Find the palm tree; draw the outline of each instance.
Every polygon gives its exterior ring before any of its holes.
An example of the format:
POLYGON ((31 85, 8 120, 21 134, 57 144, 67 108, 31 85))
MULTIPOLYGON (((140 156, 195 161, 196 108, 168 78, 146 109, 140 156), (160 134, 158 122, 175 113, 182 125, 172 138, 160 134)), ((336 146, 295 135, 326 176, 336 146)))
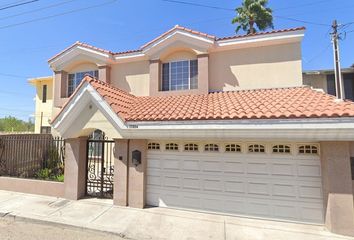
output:
POLYGON ((258 29, 262 31, 268 28, 274 28, 273 23, 272 9, 267 8, 268 0, 243 0, 242 6, 235 9, 237 16, 232 20, 232 24, 238 24, 236 28, 236 33, 241 29, 249 34, 252 34, 256 32, 255 25, 256 25, 258 29))

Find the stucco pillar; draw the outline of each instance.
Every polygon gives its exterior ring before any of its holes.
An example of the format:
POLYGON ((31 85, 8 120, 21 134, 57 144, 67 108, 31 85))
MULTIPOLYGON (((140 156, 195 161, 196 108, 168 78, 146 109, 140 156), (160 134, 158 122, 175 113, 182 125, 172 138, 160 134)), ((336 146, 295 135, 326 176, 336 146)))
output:
POLYGON ((128 144, 128 140, 124 139, 115 139, 114 156, 114 166, 115 170, 114 179, 114 188, 113 203, 116 205, 123 206, 127 206, 128 204, 127 200, 128 198, 128 144))
POLYGON ((339 234, 354 236, 354 217, 353 194, 350 164, 350 153, 349 142, 321 142, 321 161, 323 184, 325 215, 325 224, 328 229, 333 232, 339 234))
POLYGON ((68 76, 67 72, 63 71, 55 71, 54 74, 55 74, 54 81, 54 107, 62 107, 62 106, 64 103, 63 99, 67 98, 67 92, 68 76))
POLYGON ((99 80, 100 80, 107 83, 108 84, 112 83, 111 82, 111 77, 110 79, 111 74, 111 70, 110 66, 104 65, 106 66, 99 66, 98 69, 98 76, 99 80))
POLYGON ((146 180, 147 158, 147 140, 130 140, 129 145, 129 175, 128 180, 129 178, 128 185, 128 205, 131 207, 140 208, 144 208, 145 204, 146 192, 146 180), (138 149, 141 153, 141 164, 137 166, 132 164, 132 152, 138 149))
POLYGON ((200 93, 207 94, 209 91, 209 55, 207 54, 201 54, 197 56, 198 62, 198 89, 200 93))
POLYGON ((73 200, 77 200, 85 196, 86 188, 86 166, 87 144, 87 137, 79 137, 81 138, 66 139, 65 144, 65 160, 64 183, 64 189, 65 187, 64 194, 65 198, 73 200))
POLYGON ((160 87, 160 77, 161 73, 160 68, 161 64, 159 59, 155 60, 150 60, 150 77, 149 94, 150 96, 154 96, 158 94, 160 87))

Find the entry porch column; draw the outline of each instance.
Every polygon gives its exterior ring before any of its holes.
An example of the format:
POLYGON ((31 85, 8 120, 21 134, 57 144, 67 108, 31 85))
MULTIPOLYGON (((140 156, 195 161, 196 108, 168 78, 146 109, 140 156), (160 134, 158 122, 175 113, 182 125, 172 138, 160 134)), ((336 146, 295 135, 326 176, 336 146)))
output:
POLYGON ((141 140, 133 139, 129 140, 125 139, 115 139, 115 151, 114 155, 115 157, 114 164, 115 168, 114 179, 114 204, 121 206, 128 206, 136 208, 144 208, 145 204, 146 192, 146 182, 147 154, 147 140, 141 140), (133 162, 133 151, 139 151, 141 155, 141 163, 136 165, 133 162))
POLYGON ((87 145, 87 137, 81 137, 77 138, 65 139, 65 159, 64 182, 64 189, 65 187, 64 194, 65 198, 72 200, 77 200, 85 196, 86 189, 86 167, 87 145))

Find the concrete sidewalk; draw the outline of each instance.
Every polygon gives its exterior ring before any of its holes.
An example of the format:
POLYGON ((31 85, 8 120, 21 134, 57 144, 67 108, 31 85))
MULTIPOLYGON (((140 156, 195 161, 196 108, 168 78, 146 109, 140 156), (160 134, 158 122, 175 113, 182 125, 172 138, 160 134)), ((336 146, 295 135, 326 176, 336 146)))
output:
POLYGON ((259 240, 264 239, 281 240, 279 239, 294 240, 325 240, 354 239, 347 237, 332 234, 325 230, 323 226, 319 226, 276 222, 202 213, 160 208, 136 209, 113 206, 111 200, 86 199, 78 201, 71 201, 57 198, 4 191, 0 191, 0 217, 14 217, 18 219, 29 221, 38 221, 52 224, 56 224, 102 231, 113 233, 128 239, 200 239, 204 240, 209 239, 259 240))

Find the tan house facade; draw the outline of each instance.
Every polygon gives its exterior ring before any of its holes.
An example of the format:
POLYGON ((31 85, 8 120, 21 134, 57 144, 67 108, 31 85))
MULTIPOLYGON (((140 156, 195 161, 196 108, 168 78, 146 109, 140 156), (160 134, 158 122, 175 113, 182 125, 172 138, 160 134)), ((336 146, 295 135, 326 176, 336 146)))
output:
POLYGON ((324 225, 332 232, 354 236, 354 159, 354 104, 349 101, 343 101, 307 86, 302 85, 301 44, 305 28, 296 28, 246 35, 220 38, 179 26, 175 27, 136 50, 116 53, 77 42, 49 60, 49 64, 54 73, 53 109, 51 125, 54 131, 66 139, 64 198, 79 199, 92 192, 101 196, 111 196, 115 205, 141 208, 151 206, 210 212, 256 218, 324 225))
POLYGON ((36 90, 34 119, 35 121, 35 133, 51 133, 51 127, 50 123, 52 118, 53 112, 53 76, 49 76, 45 77, 42 77, 30 79, 28 81, 36 90))

